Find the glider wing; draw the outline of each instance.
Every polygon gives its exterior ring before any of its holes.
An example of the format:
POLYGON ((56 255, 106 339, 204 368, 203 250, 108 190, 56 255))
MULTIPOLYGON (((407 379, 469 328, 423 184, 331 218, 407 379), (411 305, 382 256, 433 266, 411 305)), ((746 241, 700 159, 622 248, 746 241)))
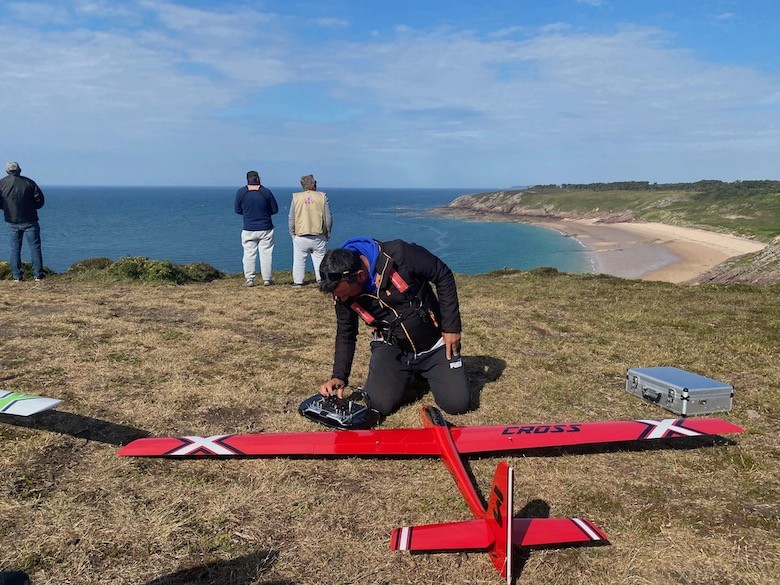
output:
POLYGON ((673 419, 544 424, 473 427, 455 427, 450 430, 457 449, 460 454, 515 451, 528 449, 645 440, 703 436, 743 432, 743 429, 725 420, 704 418, 705 419, 673 419))
MULTIPOLYGON (((184 457, 300 456, 353 455, 378 456, 435 456, 442 455, 441 430, 435 428, 359 430, 289 433, 215 435, 207 437, 191 436, 137 439, 118 451, 119 456, 184 457)), ((711 435, 743 432, 741 428, 724 420, 704 418, 597 422, 448 428, 457 452, 461 454, 513 451, 536 448, 711 435)))
POLYGON ((63 402, 58 399, 44 397, 13 392, 6 390, 0 390, 0 414, 6 414, 22 416, 28 416, 51 409, 63 402))
POLYGON ((136 439, 116 452, 118 456, 183 457, 302 456, 349 455, 387 456, 420 455, 440 455, 441 450, 438 442, 430 429, 394 429, 351 431, 218 435, 206 437, 192 436, 136 439))

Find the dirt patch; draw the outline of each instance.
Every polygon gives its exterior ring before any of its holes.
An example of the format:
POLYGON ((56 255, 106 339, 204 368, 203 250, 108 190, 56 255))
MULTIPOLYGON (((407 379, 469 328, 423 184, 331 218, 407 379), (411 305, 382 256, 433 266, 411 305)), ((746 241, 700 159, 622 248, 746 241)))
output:
POLYGON ((65 440, 60 443, 48 447, 43 451, 33 454, 27 465, 14 476, 9 478, 9 491, 11 495, 24 499, 37 499, 47 497, 56 487, 63 474, 77 466, 79 457, 78 452, 81 448, 75 440, 65 440))

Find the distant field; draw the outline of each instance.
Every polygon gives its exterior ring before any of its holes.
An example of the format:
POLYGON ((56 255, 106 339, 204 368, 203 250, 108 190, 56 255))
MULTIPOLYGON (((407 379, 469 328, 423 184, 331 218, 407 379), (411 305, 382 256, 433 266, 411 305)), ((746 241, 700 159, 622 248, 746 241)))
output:
MULTIPOLYGON (((496 584, 501 582, 485 554, 412 555, 389 551, 389 532, 397 526, 469 519, 469 512, 443 464, 433 459, 263 459, 232 461, 118 459, 117 447, 139 436, 320 430, 297 414, 296 407, 330 374, 334 327, 331 301, 312 287, 293 291, 288 273, 276 287, 245 289, 238 278, 183 285, 96 284, 54 275, 42 284, 0 282, 0 387, 64 399, 58 410, 29 419, 0 418, 0 569, 26 569, 35 585, 116 585, 390 583, 496 584)), ((466 459, 483 497, 500 459, 516 467, 516 507, 530 514, 586 517, 606 531, 610 546, 526 552, 520 555, 518 583, 622 585, 628 584, 776 584, 780 555, 780 386, 778 286, 691 287, 540 271, 531 273, 501 272, 474 277, 458 276, 464 324, 464 362, 474 395, 475 411, 449 419, 459 425, 663 418, 674 416, 623 392, 625 370, 635 366, 673 365, 731 383, 736 389, 734 412, 723 416, 748 431, 713 444, 661 444, 645 449, 600 448, 466 459)), ((432 402, 427 392, 384 422, 385 428, 419 427, 419 405, 432 402)), ((368 337, 364 328, 358 342, 354 382, 366 376, 368 337)))
MULTIPOLYGON (((535 187, 525 190, 507 190, 498 200, 510 201, 522 193, 520 206, 548 210, 552 212, 575 212, 584 214, 593 212, 610 213, 633 212, 635 220, 660 222, 697 227, 751 236, 768 241, 780 234, 780 181, 762 181, 759 187, 751 186, 753 182, 735 183, 720 183, 713 186, 707 181, 699 190, 688 184, 686 188, 666 189, 661 186, 651 189, 610 189, 608 184, 598 189, 590 189, 585 186, 535 187)), ((471 196, 477 201, 483 200, 495 194, 478 194, 471 196)))

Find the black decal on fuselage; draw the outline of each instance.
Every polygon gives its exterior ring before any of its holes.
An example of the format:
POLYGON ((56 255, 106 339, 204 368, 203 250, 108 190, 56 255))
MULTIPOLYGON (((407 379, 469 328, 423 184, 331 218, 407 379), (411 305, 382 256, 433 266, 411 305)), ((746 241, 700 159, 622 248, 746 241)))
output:
POLYGON ((494 486, 493 490, 497 500, 493 513, 494 518, 500 527, 503 526, 503 523, 501 515, 501 507, 504 501, 504 496, 500 489, 496 486, 494 486))

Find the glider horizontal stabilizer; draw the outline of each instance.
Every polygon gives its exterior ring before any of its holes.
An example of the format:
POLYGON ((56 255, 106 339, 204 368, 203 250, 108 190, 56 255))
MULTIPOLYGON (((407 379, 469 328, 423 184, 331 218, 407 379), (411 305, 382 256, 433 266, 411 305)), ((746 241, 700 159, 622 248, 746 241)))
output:
POLYGON ((486 552, 495 545, 495 538, 493 532, 489 528, 487 520, 476 520, 397 528, 392 532, 390 546, 391 550, 426 552, 451 551, 482 551, 486 552))
POLYGON ((487 510, 483 518, 468 521, 404 527, 395 529, 391 534, 390 545, 391 550, 422 552, 456 552, 479 551, 487 552, 499 573, 511 584, 513 577, 513 546, 535 548, 592 544, 605 544, 609 542, 602 530, 589 521, 579 518, 513 518, 513 492, 514 480, 513 469, 502 461, 497 467, 487 510))
POLYGON ((51 409, 55 407, 63 401, 57 399, 13 392, 6 390, 0 390, 0 414, 5 414, 21 416, 28 416, 51 409))
POLYGON ((397 528, 391 534, 390 549, 423 552, 466 551, 483 551, 488 553, 495 567, 508 583, 512 583, 512 551, 511 540, 513 536, 513 469, 502 461, 496 468, 488 507, 482 518, 469 521, 397 528))
MULTIPOLYGON (((437 456, 442 454, 442 447, 435 428, 427 427, 415 429, 387 429, 284 433, 216 435, 206 437, 192 436, 138 439, 121 448, 116 455, 142 457, 184 457, 205 456, 209 457, 362 455, 367 456, 437 456)), ((691 419, 637 420, 597 422, 469 427, 448 427, 457 452, 461 455, 494 452, 509 452, 553 447, 693 437, 744 432, 743 429, 725 420, 713 418, 691 419)))
POLYGON ((512 541, 515 546, 528 547, 560 546, 582 544, 605 544, 609 541, 600 529, 588 520, 577 518, 515 518, 513 522, 513 532, 512 541))
MULTIPOLYGON (((495 539, 486 519, 406 527, 394 529, 391 537, 391 549, 421 552, 463 551, 487 551, 495 545, 495 539)), ((588 520, 577 518, 513 518, 512 542, 514 546, 531 548, 535 547, 575 545, 580 544, 605 544, 609 541, 600 529, 588 520)))

